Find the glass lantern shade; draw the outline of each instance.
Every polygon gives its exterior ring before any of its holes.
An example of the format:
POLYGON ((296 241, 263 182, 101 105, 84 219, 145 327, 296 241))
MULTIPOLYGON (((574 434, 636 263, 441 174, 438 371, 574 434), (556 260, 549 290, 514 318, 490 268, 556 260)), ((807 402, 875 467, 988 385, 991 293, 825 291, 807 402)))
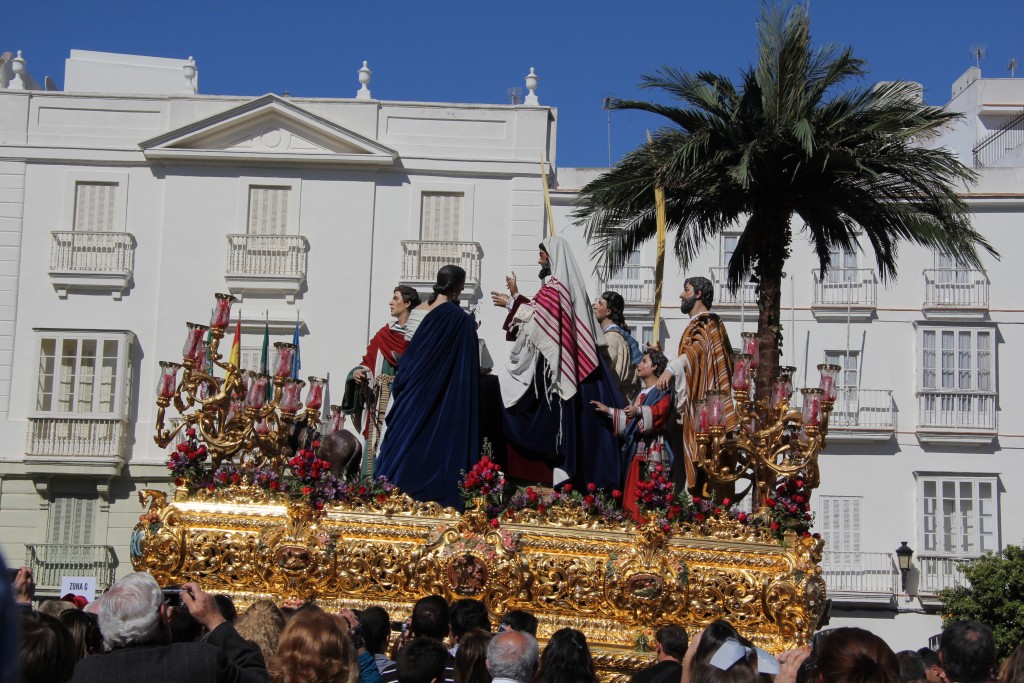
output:
POLYGON ((756 370, 759 363, 759 340, 756 332, 743 332, 741 335, 741 352, 750 356, 751 360, 750 366, 752 370, 756 370))
POLYGON ((708 419, 710 427, 723 427, 725 423, 725 392, 711 391, 706 394, 708 405, 708 419))
POLYGON ((700 399, 694 402, 694 413, 696 430, 698 433, 705 434, 709 432, 709 407, 707 399, 700 399))
POLYGON ((837 395, 836 384, 836 378, 841 368, 839 365, 829 364, 819 364, 817 367, 820 373, 820 382, 819 387, 822 391, 823 399, 829 401, 835 401, 837 395))
POLYGON ((735 391, 750 391, 750 380, 753 369, 752 361, 753 357, 747 353, 742 353, 734 355, 734 368, 732 378, 732 389, 735 391))
POLYGON ((319 410, 323 404, 323 396, 327 381, 326 379, 311 376, 308 377, 309 385, 309 389, 307 395, 305 404, 308 409, 313 410, 319 410))
POLYGON ((330 416, 326 430, 326 434, 331 434, 344 428, 344 414, 340 405, 330 405, 330 416))
POLYGON ((279 403, 279 407, 281 411, 287 414, 293 414, 297 412, 301 406, 301 392, 306 383, 300 380, 289 378, 284 381, 281 397, 279 403))
POLYGON ((246 396, 245 403, 246 407, 257 410, 261 409, 264 405, 266 401, 266 391, 270 377, 261 373, 250 373, 250 380, 246 396))
POLYGON ((815 427, 821 424, 821 404, 823 393, 821 389, 817 388, 806 388, 801 390, 803 397, 803 403, 802 420, 805 427, 811 426, 815 427))
POLYGON ((297 347, 293 344, 286 342, 274 342, 275 352, 274 376, 277 378, 284 378, 291 377, 294 354, 297 347))
POLYGON ((178 383, 177 375, 182 366, 181 364, 165 361, 159 361, 161 372, 158 384, 157 393, 158 398, 163 398, 167 399, 171 398, 176 394, 176 390, 178 383))
POLYGON ((182 350, 183 359, 195 360, 203 343, 203 338, 209 328, 205 325, 189 322, 187 324, 187 334, 185 343, 182 350))
POLYGON ((216 300, 216 304, 211 317, 210 327, 224 330, 230 321, 231 309, 232 303, 237 299, 233 295, 220 293, 215 294, 216 300))
POLYGON ((229 404, 229 408, 224 421, 225 425, 237 419, 242 415, 245 406, 243 399, 232 399, 229 404))

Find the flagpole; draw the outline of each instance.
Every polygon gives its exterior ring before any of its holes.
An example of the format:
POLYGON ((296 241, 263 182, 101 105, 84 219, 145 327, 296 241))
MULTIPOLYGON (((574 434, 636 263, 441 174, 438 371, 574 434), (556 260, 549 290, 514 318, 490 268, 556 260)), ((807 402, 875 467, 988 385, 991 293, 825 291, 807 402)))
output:
POLYGON ((544 159, 542 154, 540 162, 542 186, 549 229, 549 236, 555 236, 555 227, 549 191, 546 167, 544 159))
MULTIPOLYGON (((656 185, 655 190, 656 219, 657 231, 657 252, 655 270, 654 312, 652 336, 654 346, 660 349, 660 321, 663 287, 666 238, 666 226, 667 220, 664 188, 656 185)), ((652 138, 648 129, 647 133, 648 145, 652 144, 652 138)))

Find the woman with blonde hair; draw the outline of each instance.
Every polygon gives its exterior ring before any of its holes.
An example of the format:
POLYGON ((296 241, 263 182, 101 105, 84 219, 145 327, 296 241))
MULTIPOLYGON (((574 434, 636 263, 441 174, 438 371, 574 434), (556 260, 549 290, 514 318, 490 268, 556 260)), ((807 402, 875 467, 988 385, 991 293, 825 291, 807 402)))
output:
POLYGON ((257 645, 262 652, 265 662, 269 663, 275 655, 280 637, 287 621, 281 611, 271 600, 263 599, 252 604, 235 622, 235 628, 243 638, 257 645))

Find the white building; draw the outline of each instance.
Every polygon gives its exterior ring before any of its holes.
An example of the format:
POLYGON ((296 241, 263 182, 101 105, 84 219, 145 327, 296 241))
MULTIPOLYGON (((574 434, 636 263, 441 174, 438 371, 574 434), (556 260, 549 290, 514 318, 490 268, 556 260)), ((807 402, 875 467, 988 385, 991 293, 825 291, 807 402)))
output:
MULTIPOLYGON (((500 326, 505 311, 491 307, 488 295, 512 271, 529 294, 545 224, 539 158, 547 160, 557 232, 575 243, 580 260, 590 250, 568 215, 577 190, 602 169, 556 168, 556 110, 531 97, 518 106, 378 101, 372 98, 365 64, 349 98, 223 97, 196 94, 198 74, 195 62, 72 51, 62 92, 39 89, 22 64, 9 59, 0 69, 0 549, 11 564, 25 557, 35 567, 45 596, 57 593, 60 575, 98 575, 100 587, 130 570, 127 541, 140 512, 137 490, 167 487, 165 453, 152 442, 158 361, 178 359, 187 320, 205 323, 216 290, 242 296, 243 366, 257 363, 264 319, 269 320, 273 340, 290 340, 297 317, 302 329, 302 372, 340 380, 362 355, 368 337, 387 320, 387 301, 396 282, 428 287, 438 266, 454 260, 470 273, 467 304, 479 304, 485 364, 503 363, 507 349, 500 326)), ((818 529, 829 540, 824 567, 833 601, 832 625, 864 624, 898 649, 921 646, 940 629, 934 592, 956 580, 953 561, 1024 541, 1024 468, 1014 463, 1024 439, 1003 416, 1019 411, 1013 353, 1021 347, 1021 308, 1012 303, 1014 220, 1024 209, 1024 185, 1017 179, 1022 124, 1015 120, 1024 92, 1016 81, 982 79, 972 69, 956 83, 951 105, 968 116, 946 139, 970 164, 986 132, 1010 127, 979 150, 981 181, 967 193, 980 229, 1005 256, 975 273, 923 250, 904 247, 898 284, 881 287, 870 256, 862 253, 835 254, 836 268, 819 284, 808 246, 796 242, 784 291, 785 363, 799 367, 798 385, 817 385, 815 365, 827 360, 845 367, 815 505, 818 529), (892 553, 904 540, 915 552, 905 591, 892 553)), ((653 298, 653 246, 604 284, 594 275, 592 296, 609 287, 624 294, 638 337, 651 338, 653 298)), ((718 287, 714 309, 729 322, 733 337, 756 326, 753 285, 734 296, 718 287)), ((660 337, 671 351, 685 323, 676 299, 684 274, 669 260, 660 337)), ((721 283, 736 235, 727 233, 690 271, 721 283)))

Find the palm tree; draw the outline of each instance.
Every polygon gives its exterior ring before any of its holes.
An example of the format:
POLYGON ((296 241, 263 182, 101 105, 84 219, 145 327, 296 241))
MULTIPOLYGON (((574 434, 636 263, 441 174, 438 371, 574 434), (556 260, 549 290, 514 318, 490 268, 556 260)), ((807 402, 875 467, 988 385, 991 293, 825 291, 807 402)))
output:
POLYGON ((842 87, 865 73, 865 64, 848 49, 828 46, 812 50, 807 10, 802 7, 764 7, 758 26, 758 63, 742 72, 737 86, 723 75, 706 72, 688 73, 668 66, 642 78, 641 87, 662 91, 680 102, 681 106, 614 98, 613 109, 633 109, 656 113, 670 121, 647 143, 630 152, 613 168, 584 187, 574 216, 584 227, 600 270, 617 269, 633 249, 656 235, 654 190, 657 185, 665 190, 668 231, 674 230, 674 250, 683 268, 725 229, 742 223, 744 227, 728 267, 728 286, 733 292, 752 275, 758 286, 760 356, 756 379, 757 392, 764 397, 776 372, 782 336, 780 323, 781 283, 793 236, 793 217, 799 217, 820 264, 822 278, 830 267, 830 248, 856 248, 858 228, 871 244, 882 282, 895 280, 899 244, 908 242, 946 251, 967 266, 982 268, 977 247, 999 256, 972 226, 967 207, 956 191, 975 180, 975 174, 945 149, 929 149, 921 144, 959 115, 921 103, 916 84, 895 81, 868 88, 842 87))

